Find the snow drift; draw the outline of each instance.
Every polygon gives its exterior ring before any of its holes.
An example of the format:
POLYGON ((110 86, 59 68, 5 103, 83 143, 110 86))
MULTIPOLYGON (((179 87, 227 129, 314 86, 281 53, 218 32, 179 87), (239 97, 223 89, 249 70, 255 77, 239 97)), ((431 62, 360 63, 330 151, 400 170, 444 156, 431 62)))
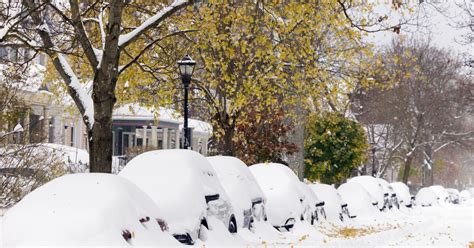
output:
POLYGON ((55 179, 33 191, 7 212, 3 218, 4 246, 11 246, 140 246, 178 245, 177 241, 164 231, 165 225, 161 227, 158 222, 163 216, 151 199, 132 183, 123 178, 113 175, 96 173, 98 174, 76 174, 68 175, 55 179))
POLYGON ((300 201, 303 197, 302 193, 300 191, 300 182, 291 169, 284 165, 276 163, 265 163, 250 166, 249 169, 255 177, 267 200, 266 207, 268 220, 270 224, 276 227, 288 227, 287 229, 291 228, 296 220, 300 219, 303 212, 303 207, 300 201))

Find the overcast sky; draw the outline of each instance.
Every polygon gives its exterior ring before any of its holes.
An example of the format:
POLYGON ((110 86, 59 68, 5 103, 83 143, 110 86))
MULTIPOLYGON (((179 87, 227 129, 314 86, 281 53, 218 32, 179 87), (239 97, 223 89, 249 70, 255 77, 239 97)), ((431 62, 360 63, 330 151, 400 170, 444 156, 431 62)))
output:
MULTIPOLYGON (((426 38, 427 37, 431 37, 433 43, 439 46, 457 53, 471 54, 469 55, 474 57, 474 44, 461 45, 462 35, 471 32, 468 28, 462 29, 455 27, 457 22, 469 22, 469 17, 455 4, 463 1, 459 0, 444 0, 446 1, 438 0, 436 4, 428 4, 424 3, 424 7, 420 10, 419 16, 419 20, 423 27, 417 26, 407 26, 403 27, 400 36, 411 36, 416 35, 426 38), (432 6, 434 5, 439 9, 437 10, 432 6)), ((393 37, 399 36, 392 32, 381 32, 370 35, 370 40, 379 45, 389 44, 393 37)), ((393 22, 401 18, 393 11, 388 10, 387 4, 374 10, 383 13, 388 13, 393 22)), ((474 0, 464 0, 470 4, 470 9, 474 8, 474 0)))

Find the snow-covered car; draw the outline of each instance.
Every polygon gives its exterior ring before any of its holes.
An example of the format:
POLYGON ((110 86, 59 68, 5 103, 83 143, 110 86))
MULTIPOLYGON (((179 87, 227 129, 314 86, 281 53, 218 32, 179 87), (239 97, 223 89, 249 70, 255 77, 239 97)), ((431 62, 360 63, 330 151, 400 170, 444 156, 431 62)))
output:
POLYGON ((467 190, 462 190, 460 193, 460 197, 462 201, 467 201, 471 199, 471 193, 467 190))
POLYGON ((325 202, 319 199, 315 193, 310 189, 309 185, 303 182, 300 182, 300 189, 304 197, 300 201, 302 202, 304 210, 301 220, 308 220, 312 226, 315 222, 327 218, 325 210, 325 202))
POLYGON ((333 186, 325 184, 309 184, 310 189, 315 193, 320 200, 325 202, 324 208, 328 220, 332 222, 339 220, 344 222, 344 218, 350 219, 356 216, 351 216, 347 207, 347 203, 344 202, 341 196, 338 192, 333 186))
POLYGON ((300 220, 304 213, 304 208, 302 204, 302 200, 304 197, 300 189, 300 182, 292 170, 284 165, 276 163, 263 163, 250 166, 249 169, 256 179, 266 198, 266 212, 269 223, 277 229, 280 230, 289 230, 293 227, 297 220, 300 220))
POLYGON ((168 222, 170 231, 176 239, 185 244, 193 244, 196 239, 206 239, 201 234, 202 228, 209 228, 207 217, 214 216, 221 220, 231 233, 237 232, 237 224, 230 201, 219 181, 215 171, 207 159, 199 153, 189 150, 174 150, 159 150, 147 152, 137 156, 130 161, 118 175, 127 179, 134 183, 152 199, 162 211, 168 222))
POLYGON ((424 187, 420 189, 416 195, 416 201, 417 205, 421 205, 422 207, 426 207, 430 206, 439 205, 440 197, 437 195, 432 187, 424 187))
POLYGON ((155 246, 175 246, 180 244, 167 231, 167 224, 163 214, 152 200, 134 184, 121 177, 109 174, 93 173, 89 174, 70 174, 55 179, 36 189, 27 195, 7 212, 3 218, 3 244, 7 247, 61 247, 65 246, 74 247, 94 246, 98 247, 155 246))
POLYGON ((351 214, 359 218, 377 215, 380 212, 378 207, 378 203, 376 199, 372 197, 370 193, 360 184, 353 181, 349 181, 339 186, 337 190, 341 196, 344 202, 348 204, 347 206, 351 214))
POLYGON ((237 225, 240 227, 251 229, 253 221, 266 221, 265 206, 265 197, 256 180, 245 163, 236 157, 226 156, 214 156, 212 157, 207 157, 207 159, 213 167, 217 174, 217 176, 227 194, 236 214, 237 225))
POLYGON ((449 195, 445 188, 443 186, 439 185, 432 185, 434 186, 430 186, 430 187, 433 191, 438 197, 439 199, 439 203, 445 203, 449 201, 449 195))
POLYGON ((396 194, 399 206, 404 206, 408 208, 410 208, 413 206, 413 202, 412 197, 409 190, 408 186, 402 182, 392 182, 394 183, 390 183, 390 185, 396 194))
POLYGON ((451 188, 447 188, 446 190, 448 194, 448 201, 453 204, 459 204, 460 202, 460 193, 457 189, 451 188))
POLYGON ((389 208, 389 193, 385 192, 378 179, 371 176, 363 175, 365 176, 359 176, 351 178, 347 181, 356 182, 363 186, 370 195, 377 201, 377 205, 380 211, 383 211, 389 208))
POLYGON ((383 199, 386 201, 389 201, 385 204, 389 206, 387 207, 390 209, 393 207, 397 207, 395 208, 399 209, 399 204, 396 193, 392 187, 386 180, 381 178, 377 178, 384 191, 384 195, 388 194, 388 197, 383 199))

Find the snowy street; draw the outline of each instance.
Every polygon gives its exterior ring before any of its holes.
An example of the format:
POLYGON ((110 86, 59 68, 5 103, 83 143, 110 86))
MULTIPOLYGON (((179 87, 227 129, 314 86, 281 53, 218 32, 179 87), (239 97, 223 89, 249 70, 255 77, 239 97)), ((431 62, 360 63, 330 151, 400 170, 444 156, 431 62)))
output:
MULTIPOLYGON (((339 247, 357 247, 368 246, 372 247, 391 246, 468 247, 472 247, 474 239, 473 204, 472 200, 461 205, 450 205, 424 208, 418 207, 405 213, 387 214, 386 218, 375 220, 358 220, 347 226, 336 226, 328 222, 321 223, 317 226, 313 227, 306 223, 298 223, 292 231, 287 233, 280 233, 266 224, 257 223, 254 234, 246 230, 241 231, 236 235, 232 235, 226 232, 225 227, 221 225, 222 230, 210 230, 207 237, 207 241, 195 244, 196 247, 222 247, 223 245, 235 247, 312 247, 316 246, 339 247)), ((2 236, 0 231, 0 241, 2 236)))
POLYGON ((299 223, 291 233, 278 233, 271 229, 267 229, 263 226, 257 227, 256 234, 245 233, 241 232, 231 239, 219 237, 218 231, 209 234, 209 240, 205 243, 206 247, 221 247, 224 243, 231 246, 246 247, 313 247, 317 246, 338 247, 356 247, 407 246, 472 247, 474 238, 472 202, 460 206, 452 205, 440 207, 417 208, 406 213, 400 213, 389 216, 385 219, 371 220, 359 220, 348 226, 336 226, 326 222, 322 223, 318 226, 313 227, 306 223, 299 223))

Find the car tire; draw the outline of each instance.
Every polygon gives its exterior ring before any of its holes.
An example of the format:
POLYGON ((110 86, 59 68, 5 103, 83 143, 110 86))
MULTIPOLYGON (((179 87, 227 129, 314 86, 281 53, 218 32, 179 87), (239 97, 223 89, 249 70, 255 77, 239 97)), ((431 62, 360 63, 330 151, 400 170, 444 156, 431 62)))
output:
POLYGON ((326 213, 324 208, 321 209, 321 214, 324 219, 326 220, 327 218, 326 213))
POLYGON ((209 230, 209 227, 206 219, 204 217, 201 221, 201 223, 200 227, 198 231, 198 238, 204 241, 207 239, 207 235, 206 234, 207 230, 209 230))
POLYGON ((249 221, 248 229, 253 232, 254 228, 254 219, 252 216, 249 221))
POLYGON ((236 221, 234 216, 233 214, 230 218, 229 222, 228 231, 231 233, 237 233, 237 226, 236 221))
POLYGON ((313 225, 314 225, 316 219, 315 215, 313 215, 311 216, 311 220, 310 224, 313 225))

